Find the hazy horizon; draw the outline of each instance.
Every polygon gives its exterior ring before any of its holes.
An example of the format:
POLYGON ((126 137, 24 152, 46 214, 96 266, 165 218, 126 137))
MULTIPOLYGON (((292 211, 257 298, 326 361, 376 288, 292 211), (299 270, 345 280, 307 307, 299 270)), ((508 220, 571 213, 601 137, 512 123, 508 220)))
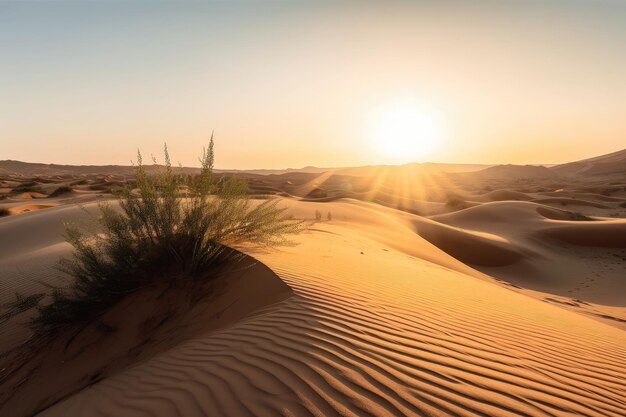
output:
POLYGON ((558 164, 618 151, 626 141, 626 82, 626 3, 613 1, 393 2, 382 4, 374 2, 92 2, 0 2, 0 52, 4 60, 0 70, 0 158, 33 162, 82 165, 128 164, 139 147, 145 155, 160 155, 163 142, 167 142, 174 161, 193 167, 214 129, 218 169, 280 169, 305 166, 338 167, 417 162, 495 164, 558 164))
MULTIPOLYGON (((356 168, 370 166, 398 166, 414 164, 429 164, 452 165, 483 165, 487 166, 506 165, 521 165, 544 166, 548 167, 576 161, 566 161, 559 163, 510 163, 506 162, 500 163, 451 162, 440 161, 427 161, 404 162, 396 163, 388 163, 336 166, 326 166, 311 164, 300 166, 290 166, 267 168, 258 168, 252 167, 248 168, 228 167, 216 166, 215 170, 240 170, 244 171, 263 170, 273 171, 288 170, 299 170, 308 168, 323 169, 333 169, 356 168)), ((115 164, 106 162, 89 164, 83 163, 65 163, 23 160, 19 160, 8 158, 0 161, 11 161, 38 164, 55 165, 84 166, 131 166, 136 163, 136 159, 130 158, 128 162, 115 164)), ((156 157, 158 165, 163 163, 161 154, 152 154, 150 155, 143 155, 144 158, 148 157, 148 164, 153 165, 152 156, 156 157)), ((184 168, 200 168, 200 162, 188 165, 183 165, 184 168)), ((591 155, 580 159, 588 159, 604 155, 591 155)), ((621 151, 626 149, 626 148, 605 153, 609 154, 621 151)), ((175 166, 179 166, 178 161, 175 166)))

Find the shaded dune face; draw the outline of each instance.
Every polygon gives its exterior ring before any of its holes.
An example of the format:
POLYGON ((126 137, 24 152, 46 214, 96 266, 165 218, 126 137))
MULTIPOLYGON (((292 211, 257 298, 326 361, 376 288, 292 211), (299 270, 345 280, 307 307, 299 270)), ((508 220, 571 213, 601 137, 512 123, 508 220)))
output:
POLYGON ((576 245, 583 246, 626 248, 626 221, 618 224, 605 223, 583 224, 573 224, 548 228, 541 233, 548 238, 557 240, 576 245))
POLYGON ((484 266, 501 266, 510 265, 520 260, 524 255, 516 250, 505 242, 498 240, 497 237, 463 230, 440 224, 422 222, 417 227, 417 233, 422 237, 445 252, 464 263, 473 265, 484 266))
POLYGON ((591 218, 575 213, 528 202, 497 202, 430 218, 439 224, 433 229, 438 233, 433 237, 431 232, 418 224, 418 233, 450 255, 490 276, 503 280, 518 287, 560 296, 566 298, 556 298, 538 294, 530 294, 548 301, 576 307, 580 312, 609 320, 611 324, 624 328, 626 321, 626 301, 623 296, 626 292, 626 262, 626 220, 621 219, 591 218), (587 302, 595 304, 592 308, 587 302))

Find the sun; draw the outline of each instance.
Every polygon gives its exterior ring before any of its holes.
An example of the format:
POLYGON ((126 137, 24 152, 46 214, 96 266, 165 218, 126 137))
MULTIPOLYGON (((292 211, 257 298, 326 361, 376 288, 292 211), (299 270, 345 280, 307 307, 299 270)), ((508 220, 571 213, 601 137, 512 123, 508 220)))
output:
POLYGON ((413 102, 402 102, 380 108, 374 126, 374 149, 386 158, 399 162, 405 162, 418 161, 429 156, 440 143, 441 139, 441 128, 439 120, 433 113, 413 102))

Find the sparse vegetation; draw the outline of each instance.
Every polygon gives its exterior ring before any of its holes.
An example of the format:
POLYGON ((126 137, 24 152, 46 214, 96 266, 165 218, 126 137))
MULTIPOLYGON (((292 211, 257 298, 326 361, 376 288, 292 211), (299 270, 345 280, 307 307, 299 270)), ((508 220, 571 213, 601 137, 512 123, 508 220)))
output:
MULTIPOLYGON (((225 178, 218 182, 213 181, 213 138, 201 158, 202 172, 185 184, 182 177, 174 173, 166 146, 164 151, 165 166, 153 176, 148 174, 138 153, 136 170, 137 192, 126 186, 118 200, 118 206, 107 203, 100 204, 101 214, 91 230, 73 225, 66 226, 66 240, 75 248, 72 257, 61 260, 60 268, 70 280, 67 286, 53 288, 48 305, 40 305, 41 294, 30 296, 29 309, 36 306, 38 312, 30 323, 36 336, 49 336, 70 328, 80 331, 82 327, 98 321, 99 317, 114 305, 130 294, 141 289, 158 285, 170 287, 209 282, 216 277, 216 268, 241 256, 234 248, 240 245, 271 247, 290 243, 287 236, 302 229, 304 223, 288 219, 275 199, 254 204, 246 196, 246 183, 237 178, 225 178)), ((24 298, 18 298, 15 303, 25 304, 24 298)))
POLYGON ((0 324, 19 314, 23 312, 33 308, 37 306, 39 302, 44 296, 44 294, 34 294, 29 296, 25 296, 19 293, 15 293, 15 300, 6 304, 2 305, 4 312, 0 316, 0 324))

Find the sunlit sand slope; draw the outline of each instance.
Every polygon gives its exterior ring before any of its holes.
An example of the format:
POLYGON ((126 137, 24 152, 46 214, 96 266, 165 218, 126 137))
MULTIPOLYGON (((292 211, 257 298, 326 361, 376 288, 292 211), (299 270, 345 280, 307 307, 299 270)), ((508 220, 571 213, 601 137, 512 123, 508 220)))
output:
POLYGON ((291 203, 296 214, 320 208, 332 210, 334 221, 315 224, 313 231, 298 237, 299 246, 272 253, 253 254, 272 269, 294 290, 292 296, 220 330, 196 336, 153 358, 95 384, 41 413, 45 416, 245 416, 268 415, 299 416, 414 415, 511 416, 623 416, 626 409, 626 333, 582 315, 520 294, 466 271, 471 270, 416 234, 414 218, 362 203, 341 202, 322 204, 291 203), (429 261, 414 256, 427 252, 429 261))

